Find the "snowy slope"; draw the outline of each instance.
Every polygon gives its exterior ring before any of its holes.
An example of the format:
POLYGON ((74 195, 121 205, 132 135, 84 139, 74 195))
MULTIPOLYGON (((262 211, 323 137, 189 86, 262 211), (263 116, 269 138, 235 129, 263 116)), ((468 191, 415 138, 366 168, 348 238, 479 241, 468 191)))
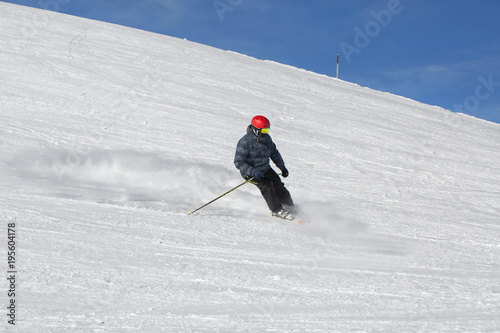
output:
POLYGON ((26 332, 500 332, 500 248, 500 125, 463 115, 291 67, 143 31, 8 4, 0 2, 0 106, 0 214, 3 225, 1 270, 7 275, 7 224, 16 223, 16 328, 6 322, 7 282, 3 281, 1 330, 26 332), (292 225, 271 218, 257 188, 247 185, 190 217, 186 213, 242 182, 232 162, 236 143, 255 114, 265 114, 272 122, 272 135, 291 173, 285 181, 296 202, 300 203, 313 225, 292 225))

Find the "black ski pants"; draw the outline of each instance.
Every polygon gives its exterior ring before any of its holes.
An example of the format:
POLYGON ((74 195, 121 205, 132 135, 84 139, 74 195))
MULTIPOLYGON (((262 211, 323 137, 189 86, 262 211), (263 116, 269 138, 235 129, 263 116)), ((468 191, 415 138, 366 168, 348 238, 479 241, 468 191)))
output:
POLYGON ((293 201, 289 192, 281 181, 280 177, 272 168, 264 173, 264 178, 260 179, 253 179, 252 182, 258 187, 268 206, 271 211, 274 212, 281 210, 283 208, 282 204, 292 206, 294 205, 293 201))

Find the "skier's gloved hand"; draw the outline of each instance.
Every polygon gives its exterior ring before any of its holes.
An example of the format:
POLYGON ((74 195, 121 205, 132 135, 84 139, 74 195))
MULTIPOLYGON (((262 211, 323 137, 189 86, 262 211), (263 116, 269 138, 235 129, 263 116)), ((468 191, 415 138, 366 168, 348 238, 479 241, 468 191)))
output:
POLYGON ((285 166, 282 170, 281 168, 282 175, 284 178, 288 177, 289 173, 289 172, 286 168, 285 166))
POLYGON ((263 178, 264 176, 260 170, 256 169, 255 168, 254 174, 254 178, 259 180, 263 178))

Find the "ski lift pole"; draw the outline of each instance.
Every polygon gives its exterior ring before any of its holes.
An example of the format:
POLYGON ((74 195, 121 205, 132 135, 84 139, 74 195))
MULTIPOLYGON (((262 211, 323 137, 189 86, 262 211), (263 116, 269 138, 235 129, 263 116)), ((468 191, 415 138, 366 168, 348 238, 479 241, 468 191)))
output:
POLYGON ((339 74, 339 54, 337 54, 337 66, 336 77, 338 80, 339 74))
POLYGON ((192 215, 199 210, 205 207, 219 199, 228 194, 247 183, 254 183, 251 181, 255 178, 253 177, 250 178, 244 182, 228 191, 216 198, 200 207, 190 212, 188 215, 192 215))

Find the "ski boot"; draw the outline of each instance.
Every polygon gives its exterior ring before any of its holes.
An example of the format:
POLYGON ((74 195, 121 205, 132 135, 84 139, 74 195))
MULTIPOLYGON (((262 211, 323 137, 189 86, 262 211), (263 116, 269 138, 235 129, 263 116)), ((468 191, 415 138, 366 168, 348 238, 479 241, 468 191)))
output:
POLYGON ((281 218, 289 221, 293 221, 295 219, 293 215, 291 213, 284 209, 279 210, 274 212, 272 212, 272 216, 275 217, 281 218))

